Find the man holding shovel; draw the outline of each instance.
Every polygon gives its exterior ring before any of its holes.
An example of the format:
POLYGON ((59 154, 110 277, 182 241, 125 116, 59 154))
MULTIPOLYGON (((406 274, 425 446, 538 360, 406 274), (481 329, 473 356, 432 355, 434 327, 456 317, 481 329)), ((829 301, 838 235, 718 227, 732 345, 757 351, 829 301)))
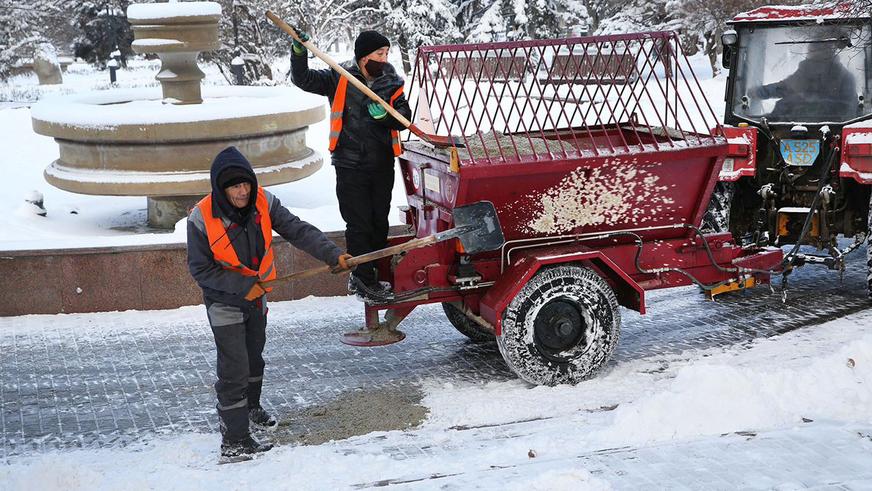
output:
POLYGON ((282 206, 278 198, 258 186, 256 177, 249 162, 235 147, 228 147, 217 155, 211 167, 211 192, 192 209, 187 222, 187 259, 190 272, 203 291, 205 305, 217 348, 217 407, 222 438, 221 449, 221 463, 250 459, 253 454, 269 450, 272 445, 259 443, 250 435, 249 424, 266 429, 276 426, 276 421, 260 404, 264 367, 263 352, 268 309, 265 294, 271 289, 263 283, 277 278, 273 260, 272 235, 273 229, 294 246, 331 266, 334 274, 349 270, 346 261, 351 255, 345 254, 317 228, 301 220, 282 206))
MULTIPOLYGON (((292 46, 291 71, 293 82, 303 90, 328 97, 331 107, 329 147, 337 178, 336 189, 341 215, 346 224, 346 240, 349 253, 356 256, 384 248, 387 244, 389 211, 394 177, 394 160, 401 152, 399 131, 406 127, 334 69, 312 70, 308 69, 307 48, 295 39, 292 46)), ((403 82, 387 59, 390 43, 387 38, 375 31, 363 31, 356 39, 354 49, 355 59, 342 64, 349 74, 365 84, 406 119, 412 115, 403 92, 403 82)), ((377 272, 373 261, 356 267, 349 278, 349 292, 372 298, 384 300, 391 298, 390 285, 378 281, 377 272)), ((309 39, 306 34, 297 32, 304 43, 309 39)))

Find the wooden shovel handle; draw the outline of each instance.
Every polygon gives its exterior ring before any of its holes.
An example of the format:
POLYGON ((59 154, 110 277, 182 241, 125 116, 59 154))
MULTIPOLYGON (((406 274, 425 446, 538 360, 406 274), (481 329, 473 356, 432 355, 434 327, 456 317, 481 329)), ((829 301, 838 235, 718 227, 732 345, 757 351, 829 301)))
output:
POLYGON ((358 79, 337 63, 328 55, 319 50, 311 41, 303 41, 292 27, 271 11, 267 10, 266 16, 281 29, 290 35, 308 49, 317 57, 323 61, 343 76, 359 90, 386 109, 388 113, 407 128, 412 130, 417 136, 420 131, 406 118, 358 79))
MULTIPOLYGON (((346 264, 350 267, 387 257, 414 249, 424 247, 436 243, 439 239, 434 235, 412 239, 406 242, 386 248, 350 258, 346 260, 346 264)), ((302 279, 326 273, 331 271, 332 267, 326 265, 319 267, 306 270, 294 273, 261 283, 261 287, 270 287, 283 282, 302 279)))

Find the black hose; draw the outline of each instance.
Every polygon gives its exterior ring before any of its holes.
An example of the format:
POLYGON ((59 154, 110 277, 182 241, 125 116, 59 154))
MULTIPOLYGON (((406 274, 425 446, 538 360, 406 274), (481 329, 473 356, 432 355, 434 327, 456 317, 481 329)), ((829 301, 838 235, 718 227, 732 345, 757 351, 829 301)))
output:
MULTIPOLYGON (((655 275, 660 273, 669 272, 681 274, 685 276, 702 289, 709 291, 729 283, 729 280, 722 281, 711 285, 707 285, 703 283, 690 273, 680 268, 668 267, 655 270, 648 270, 641 267, 640 263, 640 259, 644 242, 638 234, 631 232, 614 232, 605 235, 610 236, 619 236, 623 235, 633 237, 637 248, 634 258, 634 265, 639 272, 645 274, 651 274, 655 275)), ((705 246, 709 253, 709 258, 716 267, 723 269, 715 261, 708 246, 707 241, 703 240, 705 246)))
POLYGON ((805 220, 802 230, 798 239, 791 250, 784 257, 781 264, 782 270, 792 261, 793 256, 797 253, 802 242, 808 233, 811 226, 812 220, 821 199, 822 190, 828 181, 827 177, 838 152, 838 147, 831 149, 827 163, 822 169, 820 180, 817 191, 805 220))

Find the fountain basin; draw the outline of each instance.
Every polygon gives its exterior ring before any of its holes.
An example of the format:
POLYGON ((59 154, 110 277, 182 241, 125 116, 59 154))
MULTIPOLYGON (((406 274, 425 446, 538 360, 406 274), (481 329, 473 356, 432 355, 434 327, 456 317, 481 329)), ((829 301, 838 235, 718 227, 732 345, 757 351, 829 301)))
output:
POLYGON ((204 87, 204 102, 200 104, 178 105, 163 104, 160 88, 104 91, 47 99, 32 107, 32 124, 35 132, 55 138, 59 146, 59 158, 45 169, 45 178, 52 185, 71 192, 102 195, 134 195, 155 197, 204 195, 211 190, 209 171, 213 157, 228 145, 235 145, 249 158, 262 186, 302 179, 320 169, 323 158, 305 145, 305 129, 324 118, 324 104, 320 98, 290 87, 233 87, 204 87))

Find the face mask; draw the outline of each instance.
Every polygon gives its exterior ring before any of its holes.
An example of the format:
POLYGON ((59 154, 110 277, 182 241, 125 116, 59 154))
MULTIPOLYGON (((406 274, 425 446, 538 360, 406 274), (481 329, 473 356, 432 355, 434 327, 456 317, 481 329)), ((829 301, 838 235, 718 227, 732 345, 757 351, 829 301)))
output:
POLYGON ((373 77, 378 77, 382 75, 384 68, 385 63, 373 59, 369 59, 364 66, 367 72, 373 77))

